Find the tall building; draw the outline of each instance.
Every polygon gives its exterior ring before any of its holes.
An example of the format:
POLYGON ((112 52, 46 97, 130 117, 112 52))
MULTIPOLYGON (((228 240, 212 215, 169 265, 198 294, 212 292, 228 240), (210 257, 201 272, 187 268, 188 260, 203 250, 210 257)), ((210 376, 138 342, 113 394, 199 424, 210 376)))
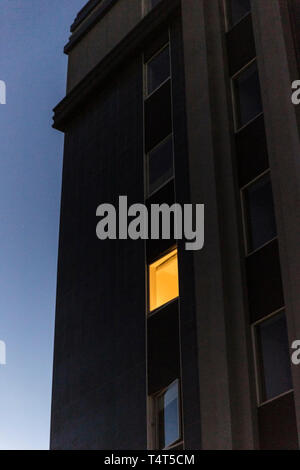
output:
POLYGON ((51 449, 299 449, 300 417, 300 367, 291 363, 293 341, 300 340, 300 108, 291 104, 292 82, 300 78, 300 2, 296 0, 90 0, 76 16, 65 52, 68 56, 67 95, 55 109, 54 127, 65 133, 58 273, 53 386, 51 449), (118 204, 119 195, 127 195, 129 204, 205 204, 205 246, 201 251, 186 251, 184 240, 99 240, 96 236, 96 209, 100 203, 118 204))

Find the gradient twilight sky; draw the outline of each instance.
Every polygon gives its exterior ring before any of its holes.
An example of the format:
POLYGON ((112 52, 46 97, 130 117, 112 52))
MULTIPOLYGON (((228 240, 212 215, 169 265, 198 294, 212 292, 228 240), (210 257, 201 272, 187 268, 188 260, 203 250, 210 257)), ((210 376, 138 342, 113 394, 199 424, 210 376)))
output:
POLYGON ((65 95, 67 57, 63 53, 63 47, 68 39, 70 26, 79 10, 87 1, 81 0, 0 0, 0 79, 7 83, 7 105, 0 105, 0 315, 0 340, 6 341, 7 353, 7 366, 0 366, 0 449, 48 449, 49 441, 53 341, 59 214, 63 141, 63 134, 51 129, 52 109, 65 95))

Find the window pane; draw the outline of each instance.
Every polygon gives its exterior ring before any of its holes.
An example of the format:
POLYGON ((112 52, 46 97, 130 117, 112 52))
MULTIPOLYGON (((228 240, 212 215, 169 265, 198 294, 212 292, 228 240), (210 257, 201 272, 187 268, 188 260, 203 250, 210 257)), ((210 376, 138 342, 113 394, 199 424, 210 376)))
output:
POLYGON ((261 113, 263 109, 262 104, 260 86, 259 77, 256 63, 254 63, 238 75, 234 80, 234 89, 236 109, 236 113, 237 127, 240 128, 261 113))
POLYGON ((248 236, 248 251, 252 251, 257 249, 269 241, 276 237, 277 233, 274 209, 272 187, 269 175, 264 176, 244 190, 246 219, 248 236))
POLYGON ((145 152, 148 153, 152 150, 172 133, 172 113, 171 90, 171 84, 169 79, 164 84, 147 98, 144 103, 144 111, 145 143, 145 152))
POLYGON ((248 13, 252 10, 251 9, 250 0, 229 0, 227 1, 228 9, 228 18, 229 26, 231 27, 233 26, 248 13))
POLYGON ((259 367, 261 376, 262 392, 262 400, 265 401, 273 398, 293 388, 292 383, 290 363, 288 337, 285 314, 281 313, 263 322, 256 327, 259 360, 260 362, 259 367))
POLYGON ((156 89, 165 81, 170 77, 170 63, 169 46, 167 46, 159 53, 152 59, 148 62, 147 67, 147 88, 148 94, 152 93, 156 89))
POLYGON ((162 449, 169 446, 180 438, 179 431, 179 405, 178 386, 178 382, 174 382, 163 395, 159 397, 158 402, 158 421, 159 443, 159 448, 162 449))
POLYGON ((157 146, 156 148, 149 153, 148 158, 148 191, 149 195, 151 194, 169 180, 173 175, 173 148, 172 135, 170 137, 157 146))
POLYGON ((179 293, 178 276, 178 267, 177 250, 175 250, 149 266, 149 283, 150 311, 154 310, 174 299, 178 297, 179 293))

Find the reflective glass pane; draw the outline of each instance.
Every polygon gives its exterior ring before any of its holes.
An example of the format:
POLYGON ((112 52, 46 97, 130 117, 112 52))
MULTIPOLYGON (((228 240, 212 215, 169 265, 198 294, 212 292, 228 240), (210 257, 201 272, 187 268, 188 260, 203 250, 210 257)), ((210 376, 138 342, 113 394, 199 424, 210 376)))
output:
POLYGON ((238 75, 234 80, 234 90, 235 96, 237 128, 240 128, 256 117, 263 110, 262 105, 260 85, 258 72, 256 62, 255 62, 238 75))
POLYGON ((180 436, 179 425, 179 403, 178 382, 174 382, 168 389, 158 400, 158 419, 159 441, 159 448, 162 449, 169 446, 178 440, 180 436))
POLYGON ((292 382, 290 365, 289 346, 286 319, 283 312, 259 324, 256 328, 256 333, 258 348, 258 356, 261 379, 262 391, 262 400, 265 401, 273 398, 283 393, 292 389, 292 382))
POLYGON ((248 13, 251 11, 251 7, 250 0, 227 0, 227 10, 229 26, 231 27, 233 26, 239 21, 248 13))
POLYGON ((252 251, 257 249, 269 241, 276 237, 277 233, 274 209, 272 187, 269 175, 266 175, 255 182, 244 190, 245 206, 245 214, 247 227, 248 243, 248 251, 252 251))
POLYGON ((160 187, 171 178, 173 177, 173 149, 172 136, 164 141, 149 153, 148 158, 148 195, 152 194, 154 191, 160 187))
POLYGON ((151 59, 147 64, 147 89, 148 95, 154 91, 165 81, 170 77, 170 64, 169 45, 151 59))

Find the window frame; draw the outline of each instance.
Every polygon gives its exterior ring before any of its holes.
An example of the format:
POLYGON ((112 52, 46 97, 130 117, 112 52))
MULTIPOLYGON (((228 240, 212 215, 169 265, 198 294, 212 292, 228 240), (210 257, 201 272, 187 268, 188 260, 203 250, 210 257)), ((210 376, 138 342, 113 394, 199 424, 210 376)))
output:
POLYGON ((256 62, 258 74, 259 74, 257 59, 257 57, 255 57, 233 75, 231 76, 230 81, 230 88, 233 107, 233 118, 234 130, 235 134, 240 132, 257 119, 264 114, 264 109, 252 118, 246 123, 242 125, 239 125, 238 111, 237 94, 235 90, 235 81, 238 77, 240 75, 253 65, 256 62))
POLYGON ((264 322, 269 320, 278 315, 282 314, 286 316, 286 306, 284 306, 279 309, 253 323, 251 326, 251 333, 252 347, 254 362, 255 385, 256 391, 256 396, 257 406, 261 407, 278 399, 288 394, 293 393, 294 387, 269 399, 264 399, 264 390, 262 368, 262 359, 261 354, 259 349, 257 333, 257 327, 264 322))
MULTIPOLYGON (((278 239, 278 230, 276 236, 272 238, 255 249, 251 249, 249 233, 248 210, 247 212, 245 193, 247 189, 261 179, 268 175, 269 175, 271 184, 272 184, 271 173, 270 167, 268 169, 243 186, 240 190, 241 209, 242 215, 243 237, 244 244, 245 256, 248 257, 256 253, 273 242, 278 239)), ((276 214, 274 209, 274 215, 276 221, 276 214)))
POLYGON ((224 15, 225 21, 225 30, 227 33, 231 31, 232 29, 238 25, 248 16, 252 14, 252 8, 239 19, 236 23, 232 23, 230 20, 230 14, 229 7, 230 9, 229 2, 231 0, 223 0, 224 15))
POLYGON ((169 38, 167 43, 166 43, 151 56, 146 62, 143 59, 144 69, 144 102, 148 99, 156 92, 166 83, 170 80, 172 80, 172 68, 171 53, 171 49, 170 34, 168 29, 168 34, 169 38), (150 92, 148 92, 148 67, 149 63, 153 60, 167 48, 169 49, 169 76, 158 85, 155 89, 150 92))
POLYGON ((176 450, 177 447, 181 445, 184 446, 183 439, 182 412, 181 386, 181 382, 179 378, 177 378, 168 385, 161 390, 155 393, 149 397, 150 420, 149 425, 150 438, 149 440, 151 449, 162 450, 176 450), (177 384, 178 394, 178 439, 177 439, 169 445, 162 448, 159 447, 159 419, 158 400, 175 384, 177 384))

